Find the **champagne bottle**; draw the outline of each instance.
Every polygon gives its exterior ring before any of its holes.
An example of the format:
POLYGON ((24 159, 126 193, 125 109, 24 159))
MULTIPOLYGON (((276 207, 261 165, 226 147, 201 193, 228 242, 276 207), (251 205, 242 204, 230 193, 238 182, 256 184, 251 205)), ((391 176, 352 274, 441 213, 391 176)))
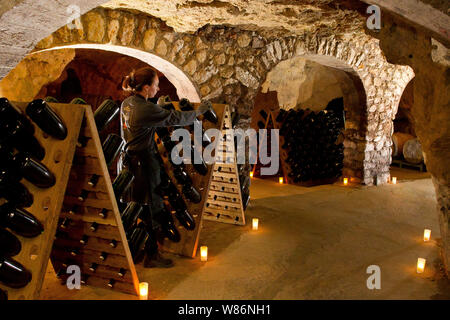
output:
POLYGON ((104 252, 102 252, 99 257, 100 260, 105 261, 106 261, 107 257, 108 257, 108 253, 104 252))
POLYGON ((99 216, 104 219, 106 219, 108 214, 108 209, 104 208, 103 209, 99 211, 99 216))
POLYGON ((89 268, 90 271, 92 272, 96 272, 97 268, 98 268, 98 264, 94 263, 92 263, 89 268))
POLYGON ((116 281, 114 279, 110 279, 107 285, 109 288, 114 288, 116 281))
POLYGON ((44 230, 43 226, 32 214, 28 212, 23 209, 15 207, 9 203, 6 203, 0 206, 0 226, 11 229, 14 232, 24 237, 30 238, 35 237, 41 234, 44 230))
POLYGON ((19 207, 29 207, 33 204, 34 198, 33 196, 24 185, 12 179, 8 176, 6 171, 0 171, 0 196, 8 200, 8 202, 19 207))
POLYGON ((31 134, 29 132, 23 123, 19 120, 14 120, 16 121, 11 121, 0 123, 0 134, 3 138, 3 143, 8 143, 12 145, 18 150, 22 152, 30 154, 38 160, 43 160, 45 156, 45 149, 41 145, 37 139, 31 134))
POLYGON ((250 195, 248 191, 247 192, 242 194, 243 207, 244 211, 245 211, 248 206, 250 198, 250 195))
POLYGON ((23 153, 19 153, 14 156, 13 161, 24 178, 36 186, 40 188, 49 188, 55 185, 56 179, 52 172, 43 164, 33 159, 29 156, 23 153))
POLYGON ((32 278, 32 274, 22 265, 18 262, 10 258, 4 257, 0 257, 0 282, 9 287, 14 288, 22 288, 26 286, 30 282, 32 278))
POLYGON ((79 242, 84 245, 87 245, 89 238, 87 235, 83 235, 83 237, 81 238, 79 242))
POLYGON ((90 229, 92 232, 96 232, 97 231, 99 226, 98 223, 94 222, 93 222, 90 227, 90 229))
POLYGON ((146 229, 145 224, 142 222, 132 231, 128 241, 130 250, 134 263, 140 263, 145 255, 145 244, 149 236, 146 229))
POLYGON ((59 102, 56 98, 51 96, 48 96, 44 98, 44 102, 45 101, 48 103, 59 103, 59 102))
POLYGON ((94 117, 96 124, 98 132, 101 132, 114 118, 114 117, 118 115, 120 108, 120 106, 115 102, 112 100, 108 99, 104 101, 103 102, 95 112, 94 117))
POLYGON ((102 146, 102 147, 106 163, 108 167, 114 162, 117 156, 125 143, 123 139, 119 136, 115 134, 109 134, 102 146))
POLYGON ((176 167, 175 167, 173 172, 176 179, 179 184, 184 184, 182 185, 188 184, 192 184, 192 181, 190 177, 183 167, 179 166, 178 166, 176 167))
POLYGON ((100 178, 100 176, 95 174, 93 175, 92 175, 88 182, 88 185, 92 187, 95 187, 97 184, 100 178))
POLYGON ((134 180, 134 176, 129 170, 125 169, 123 169, 116 178, 113 183, 113 187, 116 198, 117 199, 119 200, 122 194, 124 193, 134 180))
POLYGON ((60 228, 65 229, 66 229, 70 226, 71 222, 71 219, 67 218, 65 218, 61 221, 60 226, 60 228))
POLYGON ((87 199, 89 192, 90 191, 88 191, 84 189, 83 189, 78 197, 78 200, 82 202, 83 202, 87 199))
MULTIPOLYGON (((81 98, 77 97, 79 98, 75 98, 69 103, 72 104, 76 104, 87 105, 87 102, 81 98)), ((47 102, 49 102, 48 100, 47 102)))
POLYGON ((172 214, 166 209, 164 207, 162 215, 161 228, 165 236, 170 240, 174 242, 179 242, 181 239, 180 235, 177 229, 173 220, 172 214))
POLYGON ((139 217, 143 211, 143 207, 138 203, 134 202, 129 202, 125 210, 122 212, 121 217, 124 229, 126 234, 129 235, 131 232, 133 227, 136 223, 139 217))
POLYGON ((4 98, 0 98, 0 123, 7 122, 12 122, 19 121, 23 125, 25 132, 29 135, 34 135, 35 131, 34 127, 25 115, 11 104, 8 99, 4 98))
POLYGON ((240 176, 240 182, 241 190, 247 189, 250 185, 250 180, 249 176, 240 176))
POLYGON ((186 209, 182 210, 175 210, 175 216, 180 223, 185 229, 190 230, 194 230, 196 225, 195 222, 194 218, 191 215, 186 209))
POLYGON ((200 193, 190 184, 185 184, 182 189, 183 191, 183 193, 186 197, 188 199, 194 203, 200 203, 202 198, 200 193))
POLYGON ((65 124, 52 108, 42 99, 36 99, 29 104, 26 108, 26 114, 46 133, 55 138, 60 140, 64 140, 67 136, 67 129, 65 124))
POLYGON ((206 164, 203 159, 202 155, 200 154, 197 156, 199 157, 201 161, 198 163, 195 162, 195 154, 199 153, 198 152, 194 146, 191 146, 191 149, 192 163, 196 171, 203 176, 207 174, 208 170, 208 168, 206 164))
POLYGON ((17 255, 21 250, 21 243, 17 237, 8 231, 2 228, 0 228, 0 256, 7 257, 11 257, 17 255))
POLYGON ((118 276, 123 277, 125 276, 126 272, 127 271, 123 268, 120 268, 119 272, 118 270, 118 276))
POLYGON ((116 248, 118 244, 118 242, 116 240, 112 239, 109 244, 112 248, 116 248))
POLYGON ((215 124, 218 122, 218 118, 216 113, 214 109, 212 108, 205 112, 204 115, 203 115, 205 119, 215 124))

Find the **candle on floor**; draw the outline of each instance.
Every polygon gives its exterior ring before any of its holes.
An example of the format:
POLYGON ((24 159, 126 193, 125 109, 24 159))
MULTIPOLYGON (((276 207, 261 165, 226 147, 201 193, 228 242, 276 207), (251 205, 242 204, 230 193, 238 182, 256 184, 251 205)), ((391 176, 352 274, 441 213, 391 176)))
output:
POLYGON ((392 179, 392 184, 396 184, 397 182, 397 177, 392 177, 391 181, 392 179))
POLYGON ((343 178, 343 183, 344 185, 348 185, 348 178, 343 178))
POLYGON ((282 184, 283 184, 284 178, 283 177, 279 177, 279 183, 282 184))
POLYGON ((423 273, 425 268, 426 260, 427 259, 419 258, 418 257, 417 266, 417 273, 423 273))
POLYGON ((254 230, 258 230, 259 224, 259 219, 257 218, 253 218, 252 221, 252 229, 254 230))
POLYGON ((200 250, 201 252, 201 260, 202 262, 206 262, 208 257, 208 247, 206 246, 201 246, 200 250))
POLYGON ((250 172, 250 178, 253 178, 253 172, 250 172))
POLYGON ((142 282, 139 284, 140 300, 148 300, 148 283, 146 282, 142 282))
POLYGON ((425 229, 424 232, 424 241, 427 242, 430 240, 431 232, 431 230, 427 229, 425 229))

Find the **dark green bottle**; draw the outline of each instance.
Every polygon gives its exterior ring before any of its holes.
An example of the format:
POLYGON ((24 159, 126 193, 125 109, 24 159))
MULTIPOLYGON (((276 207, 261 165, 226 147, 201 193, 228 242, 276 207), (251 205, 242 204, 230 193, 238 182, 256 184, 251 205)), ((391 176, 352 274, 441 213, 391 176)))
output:
POLYGON ((6 203, 0 206, 0 227, 8 228, 17 234, 28 238, 32 238, 37 236, 41 234, 44 230, 43 226, 38 219, 24 209, 18 208, 9 203, 6 203))
POLYGON ((67 136, 67 128, 64 122, 57 114, 48 104, 48 103, 41 99, 37 99, 29 103, 26 109, 26 114, 46 133, 55 138, 60 140, 64 140, 67 136))
POLYGON ((132 228, 136 223, 143 210, 142 206, 139 204, 135 202, 130 202, 122 213, 121 216, 124 229, 127 236, 130 232, 132 228))
POLYGON ((101 132, 118 114, 120 109, 120 105, 118 105, 115 101, 108 99, 107 99, 98 107, 94 114, 94 118, 95 120, 98 132, 101 132))
POLYGON ((54 186, 56 182, 56 179, 52 172, 43 164, 35 160, 29 156, 23 153, 19 153, 14 156, 13 161, 16 166, 23 177, 36 186, 40 188, 48 188, 54 186))
POLYGON ((0 282, 9 287, 14 288, 21 288, 26 286, 30 282, 32 278, 32 274, 22 265, 18 262, 10 258, 0 257, 0 282))
POLYGON ((8 231, 2 228, 0 228, 0 256, 12 257, 13 256, 17 255, 21 250, 21 243, 19 239, 14 235, 8 231))
POLYGON ((113 187, 115 195, 117 200, 119 200, 123 193, 124 193, 134 180, 134 176, 129 170, 125 169, 123 169, 116 178, 113 183, 113 187))
POLYGON ((124 141, 119 135, 115 134, 109 134, 108 136, 102 145, 102 147, 105 159, 106 162, 108 167, 113 163, 125 143, 124 141))

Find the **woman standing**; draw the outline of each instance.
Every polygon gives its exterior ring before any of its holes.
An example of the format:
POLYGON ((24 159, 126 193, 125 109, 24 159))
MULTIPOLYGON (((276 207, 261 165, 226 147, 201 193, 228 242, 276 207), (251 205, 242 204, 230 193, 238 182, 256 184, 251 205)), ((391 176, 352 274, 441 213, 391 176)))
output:
POLYGON ((184 126, 191 125, 197 117, 211 109, 211 103, 203 102, 196 111, 187 111, 165 110, 160 106, 164 104, 163 99, 159 99, 157 105, 148 100, 154 98, 159 90, 159 79, 155 70, 147 67, 131 72, 124 80, 122 84, 123 89, 133 94, 123 101, 121 108, 121 134, 126 142, 125 150, 126 154, 123 165, 134 174, 135 178, 128 192, 124 197, 127 202, 133 201, 142 205, 144 209, 142 219, 146 224, 150 237, 146 247, 146 257, 144 267, 171 267, 174 263, 169 259, 164 259, 159 253, 156 238, 156 232, 158 221, 162 221, 164 210, 163 199, 154 190, 161 183, 160 174, 161 169, 159 161, 157 148, 154 138, 156 127, 184 126))

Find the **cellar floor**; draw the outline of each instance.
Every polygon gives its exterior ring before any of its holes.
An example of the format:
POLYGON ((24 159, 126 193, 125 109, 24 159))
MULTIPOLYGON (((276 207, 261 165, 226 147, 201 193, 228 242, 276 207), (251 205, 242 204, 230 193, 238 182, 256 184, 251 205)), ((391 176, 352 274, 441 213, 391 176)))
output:
MULTIPOLYGON (((450 284, 442 275, 442 269, 438 257, 439 234, 434 189, 428 174, 411 172, 404 169, 392 168, 399 180, 398 184, 375 187, 330 185, 307 188, 288 185, 280 185, 272 181, 256 179, 252 180, 251 203, 246 213, 247 225, 243 227, 205 221, 199 245, 209 246, 209 261, 203 264, 198 258, 192 259, 169 255, 175 262, 175 267, 168 269, 147 269, 137 266, 140 280, 149 282, 151 299, 368 299, 450 299, 450 284), (365 272, 369 265, 378 265, 381 269, 381 290, 368 290, 366 283, 370 275, 365 272), (419 256, 427 259, 425 273, 416 274, 416 261, 419 256), (432 229, 432 240, 425 244, 422 239, 424 227, 432 229), (260 218, 260 231, 251 231, 251 221, 254 216, 260 218)), ((49 265, 40 299, 135 299, 135 297, 103 289, 84 287, 80 290, 70 291, 59 283, 49 265)))

